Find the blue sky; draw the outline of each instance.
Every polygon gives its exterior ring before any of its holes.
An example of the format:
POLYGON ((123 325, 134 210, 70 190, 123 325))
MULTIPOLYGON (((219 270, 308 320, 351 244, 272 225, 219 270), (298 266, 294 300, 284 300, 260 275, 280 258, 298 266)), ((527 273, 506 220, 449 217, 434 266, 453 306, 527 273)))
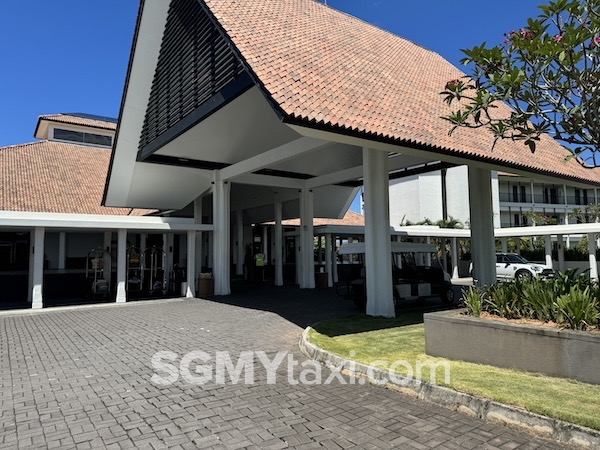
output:
MULTIPOLYGON (((97 1, 73 0, 28 0, 12 1, 0 1, 0 146, 33 141, 32 134, 39 114, 67 112, 82 112, 113 117, 117 117, 120 103, 138 5, 137 0, 107 0, 97 1)), ((458 67, 462 55, 459 49, 471 47, 485 41, 491 44, 501 43, 505 32, 521 27, 528 17, 537 16, 539 0, 505 0, 501 2, 430 0, 413 1, 405 0, 326 0, 329 6, 346 12, 437 52, 458 67)))

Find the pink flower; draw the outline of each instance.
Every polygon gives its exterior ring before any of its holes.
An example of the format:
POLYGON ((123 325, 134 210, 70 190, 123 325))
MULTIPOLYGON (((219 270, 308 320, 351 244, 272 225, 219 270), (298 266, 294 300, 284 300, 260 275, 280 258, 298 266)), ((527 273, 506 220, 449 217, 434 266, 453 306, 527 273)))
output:
POLYGON ((459 80, 455 79, 453 80, 451 80, 446 83, 445 88, 447 90, 451 90, 455 89, 459 82, 459 80))
POLYGON ((523 28, 522 28, 519 33, 522 34, 520 35, 526 39, 530 39, 533 37, 533 33, 523 28))
POLYGON ((592 40, 590 47, 599 46, 600 46, 600 36, 595 36, 592 40))
POLYGON ((554 36, 555 43, 556 42, 560 42, 562 40, 563 36, 562 34, 558 34, 554 36))

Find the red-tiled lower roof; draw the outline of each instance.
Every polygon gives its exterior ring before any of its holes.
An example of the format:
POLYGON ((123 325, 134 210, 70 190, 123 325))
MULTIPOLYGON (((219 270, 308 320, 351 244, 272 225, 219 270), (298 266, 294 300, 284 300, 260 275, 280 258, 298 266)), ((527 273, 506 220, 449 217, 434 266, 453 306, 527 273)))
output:
POLYGON ((15 211, 66 213, 116 215, 133 215, 138 216, 148 214, 153 210, 123 208, 110 208, 101 206, 104 183, 107 173, 110 155, 110 150, 73 144, 45 141, 31 143, 0 148, 0 210, 15 211))
MULTIPOLYGON (((355 212, 348 210, 342 219, 314 218, 313 222, 313 226, 332 225, 344 225, 365 226, 365 221, 364 216, 355 212)), ((282 226, 300 226, 300 219, 287 219, 282 221, 282 226)), ((268 222, 267 224, 273 225, 276 222, 268 222)))
MULTIPOLYGON (((356 18, 340 12, 313 0, 203 0, 236 47, 264 89, 285 116, 285 120, 331 129, 348 134, 360 134, 372 139, 387 141, 446 154, 495 163, 506 168, 516 168, 548 175, 556 175, 586 182, 600 183, 600 172, 583 169, 575 160, 564 161, 567 151, 550 137, 543 137, 534 155, 521 143, 500 140, 492 151, 493 137, 486 129, 459 129, 451 136, 447 135, 451 125, 440 117, 451 112, 439 94, 449 80, 465 75, 438 54, 356 18)), ((507 107, 498 110, 508 112, 507 107)))

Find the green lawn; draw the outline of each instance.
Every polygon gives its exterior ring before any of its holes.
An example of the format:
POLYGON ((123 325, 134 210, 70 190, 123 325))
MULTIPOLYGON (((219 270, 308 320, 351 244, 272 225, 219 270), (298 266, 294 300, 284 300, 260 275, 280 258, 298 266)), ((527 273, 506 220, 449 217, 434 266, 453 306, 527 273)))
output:
MULTIPOLYGON (((375 318, 364 316, 355 316, 322 322, 314 326, 309 332, 309 340, 318 347, 346 358, 369 364, 377 360, 386 360, 388 365, 397 360, 403 360, 415 367, 416 362, 425 359, 436 362, 450 361, 450 384, 444 383, 443 371, 437 370, 437 384, 447 386, 459 391, 483 397, 503 403, 518 406, 533 412, 569 422, 600 430, 600 386, 588 384, 509 369, 503 369, 478 364, 434 358, 425 354, 425 339, 421 313, 408 313, 393 319, 375 318)), ((397 372, 406 375, 406 369, 401 367, 397 372)), ((425 371, 423 376, 429 382, 429 371, 425 371)))

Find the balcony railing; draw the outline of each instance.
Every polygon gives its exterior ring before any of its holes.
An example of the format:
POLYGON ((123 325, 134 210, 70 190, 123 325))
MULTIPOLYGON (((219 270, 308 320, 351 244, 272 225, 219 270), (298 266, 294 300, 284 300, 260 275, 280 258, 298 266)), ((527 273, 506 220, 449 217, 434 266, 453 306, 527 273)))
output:
POLYGON ((567 196, 567 201, 569 205, 588 205, 591 203, 589 198, 580 197, 574 196, 567 196))
POLYGON ((532 199, 530 194, 522 195, 515 195, 511 193, 500 193, 499 195, 499 199, 501 202, 520 203, 531 203, 532 199))

